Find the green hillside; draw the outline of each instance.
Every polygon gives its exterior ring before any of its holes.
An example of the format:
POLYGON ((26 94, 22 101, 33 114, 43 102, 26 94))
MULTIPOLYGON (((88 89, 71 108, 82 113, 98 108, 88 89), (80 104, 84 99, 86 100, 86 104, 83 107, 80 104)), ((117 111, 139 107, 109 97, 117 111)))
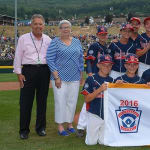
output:
MULTIPOLYGON (((103 16, 109 13, 111 13, 117 16, 119 16, 122 14, 126 14, 130 12, 137 15, 146 15, 146 16, 150 15, 150 0, 18 0, 18 17, 22 18, 22 19, 26 18, 30 18, 32 14, 36 13, 40 13, 44 15, 45 18, 48 18, 57 19, 61 17, 64 18, 70 18, 75 15, 79 18, 86 16, 103 16), (111 10, 110 12, 110 8, 114 8, 111 10)), ((0 14, 7 14, 13 16, 14 16, 14 0, 0 0, 0 14)))

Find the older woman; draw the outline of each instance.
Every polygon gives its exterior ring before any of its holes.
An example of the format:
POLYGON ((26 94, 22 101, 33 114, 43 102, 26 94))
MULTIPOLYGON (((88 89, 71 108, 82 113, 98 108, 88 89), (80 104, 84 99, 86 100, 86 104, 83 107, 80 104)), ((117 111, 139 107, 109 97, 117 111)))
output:
POLYGON ((55 121, 58 125, 58 131, 59 135, 66 136, 70 135, 68 134, 76 132, 72 125, 73 120, 77 102, 80 83, 80 81, 82 78, 82 73, 84 69, 83 64, 83 53, 81 44, 79 40, 71 36, 71 24, 70 22, 66 20, 62 20, 59 24, 60 37, 58 37, 54 38, 48 48, 47 55, 47 62, 50 69, 52 73, 52 78, 51 76, 53 91, 54 91, 55 107, 55 121), (67 125, 67 130, 64 129, 63 125, 66 121, 67 125))

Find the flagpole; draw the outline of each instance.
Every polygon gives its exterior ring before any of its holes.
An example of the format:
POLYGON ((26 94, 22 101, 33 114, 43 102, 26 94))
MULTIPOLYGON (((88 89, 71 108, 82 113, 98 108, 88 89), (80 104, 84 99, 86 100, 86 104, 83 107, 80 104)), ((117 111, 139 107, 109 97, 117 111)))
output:
POLYGON ((17 0, 15 0, 15 49, 17 45, 17 0))

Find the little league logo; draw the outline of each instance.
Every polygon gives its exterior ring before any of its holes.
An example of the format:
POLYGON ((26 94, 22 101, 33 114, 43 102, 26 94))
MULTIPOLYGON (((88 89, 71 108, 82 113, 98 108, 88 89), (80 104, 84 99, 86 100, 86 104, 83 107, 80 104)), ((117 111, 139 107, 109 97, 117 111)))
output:
POLYGON ((119 110, 116 110, 116 114, 119 128, 121 134, 122 133, 136 133, 138 132, 138 128, 139 124, 142 111, 137 109, 139 108, 138 107, 124 106, 123 107, 119 107, 119 110))

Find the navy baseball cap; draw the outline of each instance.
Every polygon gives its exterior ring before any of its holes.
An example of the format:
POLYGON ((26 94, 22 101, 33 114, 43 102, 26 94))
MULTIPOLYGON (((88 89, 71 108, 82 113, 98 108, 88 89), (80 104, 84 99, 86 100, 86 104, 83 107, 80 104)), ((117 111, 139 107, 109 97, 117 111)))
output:
POLYGON ((139 60, 137 56, 137 55, 131 53, 127 55, 125 61, 125 63, 134 63, 139 64, 139 60))
POLYGON ((122 24, 120 27, 120 31, 125 29, 129 29, 133 31, 133 27, 129 24, 122 24))
POLYGON ((108 32, 107 33, 107 28, 106 28, 102 26, 98 26, 97 29, 97 34, 107 34, 108 32))
POLYGON ((144 26, 146 22, 146 21, 150 20, 150 17, 146 17, 144 20, 144 26))
POLYGON ((112 60, 112 57, 109 55, 101 55, 98 60, 98 63, 102 63, 101 64, 105 63, 109 63, 114 64, 112 60))
POLYGON ((138 24, 142 24, 141 23, 140 19, 136 17, 132 17, 130 20, 130 22, 135 21, 139 22, 138 23, 138 24))

